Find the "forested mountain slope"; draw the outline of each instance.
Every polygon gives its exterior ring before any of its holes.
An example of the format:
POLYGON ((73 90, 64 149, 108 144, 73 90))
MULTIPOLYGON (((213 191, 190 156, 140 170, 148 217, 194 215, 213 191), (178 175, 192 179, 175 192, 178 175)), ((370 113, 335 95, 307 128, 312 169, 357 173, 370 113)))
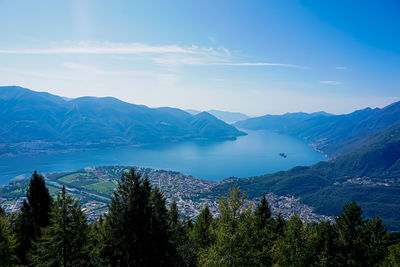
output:
POLYGON ((233 179, 212 188, 213 194, 221 194, 227 191, 229 187, 236 183, 248 194, 247 198, 254 198, 270 192, 280 195, 292 195, 296 197, 300 197, 302 202, 315 208, 315 212, 327 215, 337 215, 345 202, 357 201, 363 208, 366 216, 372 217, 379 215, 385 220, 391 229, 400 230, 400 215, 398 211, 400 207, 400 122, 388 129, 383 131, 364 141, 362 147, 356 151, 339 157, 331 161, 318 163, 309 167, 295 167, 288 171, 282 171, 277 173, 249 178, 233 179))
POLYGON ((313 144, 318 149, 322 151, 330 157, 334 157, 357 150, 367 140, 379 132, 395 124, 400 122, 400 102, 396 102, 382 109, 378 108, 373 109, 369 108, 342 115, 334 115, 323 112, 311 113, 312 114, 302 113, 289 113, 282 115, 267 115, 255 118, 252 118, 235 123, 234 125, 239 128, 256 130, 263 129, 272 130, 302 138, 313 144))
POLYGON ((45 148, 54 149, 65 147, 88 147, 102 145, 129 144, 151 144, 161 142, 167 142, 189 140, 209 140, 232 139, 244 133, 209 114, 202 113, 194 116, 184 111, 174 108, 151 108, 141 105, 130 104, 111 97, 98 98, 94 97, 83 97, 70 100, 46 93, 36 92, 20 87, 0 87, 0 152, 7 152, 15 146, 10 144, 23 142, 25 147, 33 149, 38 146, 45 148))

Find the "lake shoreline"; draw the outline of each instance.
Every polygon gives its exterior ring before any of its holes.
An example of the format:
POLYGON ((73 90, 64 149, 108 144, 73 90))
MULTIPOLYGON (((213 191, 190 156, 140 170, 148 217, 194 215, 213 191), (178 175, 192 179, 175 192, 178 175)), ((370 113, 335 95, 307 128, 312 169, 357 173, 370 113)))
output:
POLYGON ((266 174, 289 169, 295 166, 307 166, 327 159, 324 155, 314 150, 303 140, 277 133, 261 131, 248 131, 248 135, 239 137, 235 140, 186 142, 179 142, 156 145, 127 145, 104 148, 78 149, 70 149, 66 151, 48 151, 40 153, 23 154, 5 157, 0 157, 0 184, 6 184, 13 178, 22 174, 26 175, 30 174, 35 170, 45 173, 72 171, 86 167, 123 165, 128 166, 139 166, 157 169, 172 170, 191 175, 203 180, 220 181, 230 177, 249 177, 266 174), (280 153, 285 153, 287 158, 280 157, 280 153))

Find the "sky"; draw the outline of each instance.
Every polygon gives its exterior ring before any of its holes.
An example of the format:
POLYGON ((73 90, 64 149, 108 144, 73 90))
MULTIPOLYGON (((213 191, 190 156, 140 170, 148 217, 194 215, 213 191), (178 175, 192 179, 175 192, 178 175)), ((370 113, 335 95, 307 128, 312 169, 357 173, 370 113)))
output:
POLYGON ((219 0, 185 1, 134 1, 82 0, 62 1, 0 0, 0 85, 17 85, 38 91, 42 91, 73 98, 83 96, 112 96, 128 102, 153 107, 167 106, 188 109, 206 110, 213 109, 242 112, 249 115, 278 114, 301 111, 306 112, 324 111, 339 114, 367 107, 382 107, 400 99, 400 1, 317 1, 306 0, 252 1, 219 0))

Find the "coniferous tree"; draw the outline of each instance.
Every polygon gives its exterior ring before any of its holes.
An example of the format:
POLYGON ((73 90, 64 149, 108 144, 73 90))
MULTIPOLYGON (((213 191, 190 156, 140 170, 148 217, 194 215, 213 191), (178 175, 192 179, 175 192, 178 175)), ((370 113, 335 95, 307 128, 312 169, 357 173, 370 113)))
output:
POLYGON ((310 266, 313 261, 312 257, 312 253, 309 232, 307 225, 303 224, 299 217, 295 216, 291 216, 293 217, 287 222, 283 238, 278 239, 273 249, 273 254, 275 262, 280 266, 310 266))
POLYGON ((170 260, 174 266, 195 266, 196 261, 196 257, 193 245, 189 237, 189 233, 191 228, 186 221, 186 223, 180 218, 177 206, 175 199, 171 204, 170 209, 168 212, 169 218, 168 223, 169 221, 170 242, 172 251, 170 256, 170 260))
POLYGON ((162 266, 169 265, 169 255, 171 255, 171 250, 169 241, 168 220, 168 214, 165 205, 165 199, 160 191, 156 188, 152 189, 147 178, 144 179, 132 168, 129 173, 124 173, 109 206, 109 212, 106 217, 105 227, 106 235, 103 255, 108 263, 113 266, 162 266))
POLYGON ((71 196, 66 194, 65 186, 63 185, 61 193, 58 194, 57 199, 51 211, 51 221, 49 226, 43 229, 43 234, 39 241, 34 243, 34 249, 32 255, 32 261, 35 266, 86 266, 88 261, 88 252, 86 248, 88 229, 85 215, 78 204, 78 202, 73 200, 71 196))
POLYGON ((315 255, 315 265, 320 266, 337 266, 336 257, 336 249, 335 242, 337 237, 335 232, 334 227, 331 223, 327 222, 321 222, 317 223, 311 225, 311 233, 314 238, 313 243, 313 249, 312 251, 315 255))
POLYGON ((105 249, 106 232, 105 231, 105 221, 102 217, 98 218, 100 219, 89 224, 88 241, 89 261, 88 266, 106 266, 106 262, 102 254, 105 249))
POLYGON ((263 196, 260 202, 257 206, 253 215, 251 223, 248 228, 248 235, 247 239, 253 251, 252 256, 255 262, 261 266, 270 266, 272 261, 271 254, 272 243, 273 237, 272 233, 273 229, 273 220, 271 217, 271 210, 265 196, 263 196))
POLYGON ((50 213, 52 201, 45 183, 44 177, 35 171, 33 172, 26 195, 27 198, 24 202, 16 223, 16 230, 18 243, 17 254, 23 264, 27 264, 27 255, 31 248, 32 242, 37 241, 41 234, 41 229, 48 226, 50 222, 50 213))
POLYGON ((367 220, 363 227, 362 238, 363 252, 364 250, 363 264, 370 266, 379 265, 384 259, 388 253, 388 250, 387 250, 389 242, 386 227, 380 218, 376 217, 377 218, 367 220))
POLYGON ((388 247, 388 254, 384 260, 382 266, 389 267, 399 267, 400 265, 400 243, 396 243, 398 244, 394 244, 388 247))
POLYGON ((197 217, 191 233, 191 240, 193 240, 194 245, 197 251, 203 250, 209 247, 213 240, 212 234, 211 231, 211 226, 213 222, 213 218, 210 211, 208 206, 206 206, 197 217))
POLYGON ((16 241, 14 236, 11 232, 9 228, 9 223, 1 206, 0 207, 0 266, 12 266, 17 263, 17 258, 15 252, 16 241))
POLYGON ((271 217, 271 210, 269 205, 266 199, 265 194, 261 199, 261 200, 260 204, 258 204, 255 211, 255 215, 257 220, 258 228, 260 229, 264 229, 267 225, 268 221, 271 217))
POLYGON ((358 206, 356 202, 352 202, 343 206, 342 212, 339 216, 335 218, 335 228, 337 232, 338 236, 337 244, 338 250, 338 254, 337 261, 341 264, 349 266, 361 266, 363 261, 362 240, 362 236, 363 226, 365 222, 362 216, 362 209, 358 206))
MULTIPOLYGON (((151 245, 150 256, 150 265, 153 266, 157 265, 162 266, 166 266, 171 265, 172 255, 176 255, 176 247, 171 246, 171 239, 169 230, 168 219, 168 211, 166 208, 166 202, 164 197, 162 193, 156 186, 155 188, 150 188, 151 192, 150 197, 151 214, 150 215, 151 219, 150 228, 151 245)), ((144 180, 148 182, 147 178, 144 180)))
POLYGON ((274 220, 273 219, 272 225, 272 229, 274 236, 275 241, 278 237, 283 237, 286 225, 286 222, 282 214, 282 213, 279 212, 274 220))
POLYGON ((251 256, 252 250, 248 247, 249 243, 245 240, 248 227, 249 218, 251 214, 251 209, 244 206, 245 195, 240 190, 236 184, 229 192, 227 198, 221 197, 219 204, 219 210, 220 214, 212 233, 215 235, 215 242, 200 256, 200 263, 207 266, 236 266, 251 265, 250 261, 252 258, 251 256))
POLYGON ((338 255, 337 260, 341 263, 350 266, 365 266, 378 265, 386 257, 388 244, 388 238, 387 231, 385 226, 379 217, 373 219, 365 220, 362 216, 362 210, 355 201, 351 203, 344 205, 342 213, 335 219, 336 223, 335 227, 338 235, 338 255))

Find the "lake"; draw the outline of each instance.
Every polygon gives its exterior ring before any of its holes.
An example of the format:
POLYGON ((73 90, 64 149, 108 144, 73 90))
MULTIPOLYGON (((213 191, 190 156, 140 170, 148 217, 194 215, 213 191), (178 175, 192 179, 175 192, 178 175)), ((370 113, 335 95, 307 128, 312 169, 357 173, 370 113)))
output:
POLYGON ((22 155, 14 157, 0 157, 0 185, 6 184, 13 178, 29 177, 34 170, 44 173, 67 171, 71 171, 86 167, 112 165, 123 165, 149 167, 157 169, 173 170, 194 176, 198 178, 217 181, 230 177, 247 177, 265 174, 288 169, 292 167, 310 165, 322 160, 326 160, 325 156, 311 149, 309 145, 302 140, 272 132, 264 131, 251 131, 245 130, 249 135, 240 137, 233 141, 195 143, 191 142, 143 147, 129 147, 110 149, 93 150, 51 154, 22 155), (284 157, 279 154, 283 153, 288 157, 284 157))

